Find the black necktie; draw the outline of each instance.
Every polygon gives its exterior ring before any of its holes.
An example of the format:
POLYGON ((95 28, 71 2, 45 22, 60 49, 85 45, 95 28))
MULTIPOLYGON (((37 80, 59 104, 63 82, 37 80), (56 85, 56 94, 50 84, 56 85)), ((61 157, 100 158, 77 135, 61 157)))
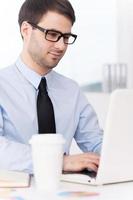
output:
POLYGON ((38 123, 38 129, 39 133, 56 133, 55 121, 54 112, 53 106, 51 100, 48 95, 47 90, 47 86, 46 79, 44 78, 42 78, 38 88, 39 90, 37 100, 37 107, 38 123))

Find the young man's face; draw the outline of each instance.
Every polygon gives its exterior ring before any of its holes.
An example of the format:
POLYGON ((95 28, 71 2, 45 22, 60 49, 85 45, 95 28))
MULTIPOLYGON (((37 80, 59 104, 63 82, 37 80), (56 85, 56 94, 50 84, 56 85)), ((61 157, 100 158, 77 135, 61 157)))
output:
MULTIPOLYGON (((39 68, 44 69, 44 72, 48 71, 56 66, 65 53, 68 45, 64 43, 63 37, 61 37, 59 41, 55 42, 49 41, 45 39, 45 34, 46 33, 42 32, 36 28, 30 27, 30 31, 25 41, 24 39, 26 51, 32 61, 32 66, 34 63, 36 67, 41 67, 39 68)), ((48 13, 43 16, 41 20, 37 25, 45 29, 52 29, 58 31, 60 31, 62 33, 71 33, 72 24, 70 20, 64 16, 55 12, 49 11, 48 13)), ((27 26, 31 26, 30 24, 27 26)))

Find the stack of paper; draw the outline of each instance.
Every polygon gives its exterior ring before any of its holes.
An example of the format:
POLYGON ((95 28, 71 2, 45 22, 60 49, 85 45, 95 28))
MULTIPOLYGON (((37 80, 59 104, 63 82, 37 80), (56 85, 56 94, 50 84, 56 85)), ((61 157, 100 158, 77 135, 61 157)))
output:
POLYGON ((1 188, 6 187, 28 187, 30 184, 30 175, 28 173, 15 171, 1 170, 0 171, 0 187, 3 187, 1 188))

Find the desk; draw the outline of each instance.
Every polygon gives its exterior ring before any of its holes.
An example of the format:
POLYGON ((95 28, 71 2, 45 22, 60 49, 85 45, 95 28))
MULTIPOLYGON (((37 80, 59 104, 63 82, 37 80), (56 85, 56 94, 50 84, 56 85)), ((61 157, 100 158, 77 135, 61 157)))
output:
MULTIPOLYGON (((90 199, 95 200, 132 200, 133 198, 133 182, 121 183, 117 184, 113 184, 101 186, 91 186, 79 184, 69 183, 65 182, 61 182, 61 188, 59 192, 59 193, 63 191, 80 191, 95 192, 99 193, 99 195, 87 197, 76 197, 62 196, 50 194, 52 196, 46 195, 37 194, 34 184, 34 182, 32 179, 31 187, 29 188, 22 189, 17 189, 14 193, 13 195, 15 196, 19 196, 23 197, 24 200, 79 200, 77 199, 83 200, 81 199, 86 200, 90 199)), ((52 191, 51 192, 52 194, 52 191)))

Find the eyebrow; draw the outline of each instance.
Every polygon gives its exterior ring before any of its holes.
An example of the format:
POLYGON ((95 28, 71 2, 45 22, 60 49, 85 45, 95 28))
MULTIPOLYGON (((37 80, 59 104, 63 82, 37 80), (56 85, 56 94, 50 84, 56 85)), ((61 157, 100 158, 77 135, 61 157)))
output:
POLYGON ((64 33, 56 29, 52 28, 53 29, 46 28, 46 29, 51 31, 55 31, 61 34, 73 34, 70 32, 66 32, 64 33))

